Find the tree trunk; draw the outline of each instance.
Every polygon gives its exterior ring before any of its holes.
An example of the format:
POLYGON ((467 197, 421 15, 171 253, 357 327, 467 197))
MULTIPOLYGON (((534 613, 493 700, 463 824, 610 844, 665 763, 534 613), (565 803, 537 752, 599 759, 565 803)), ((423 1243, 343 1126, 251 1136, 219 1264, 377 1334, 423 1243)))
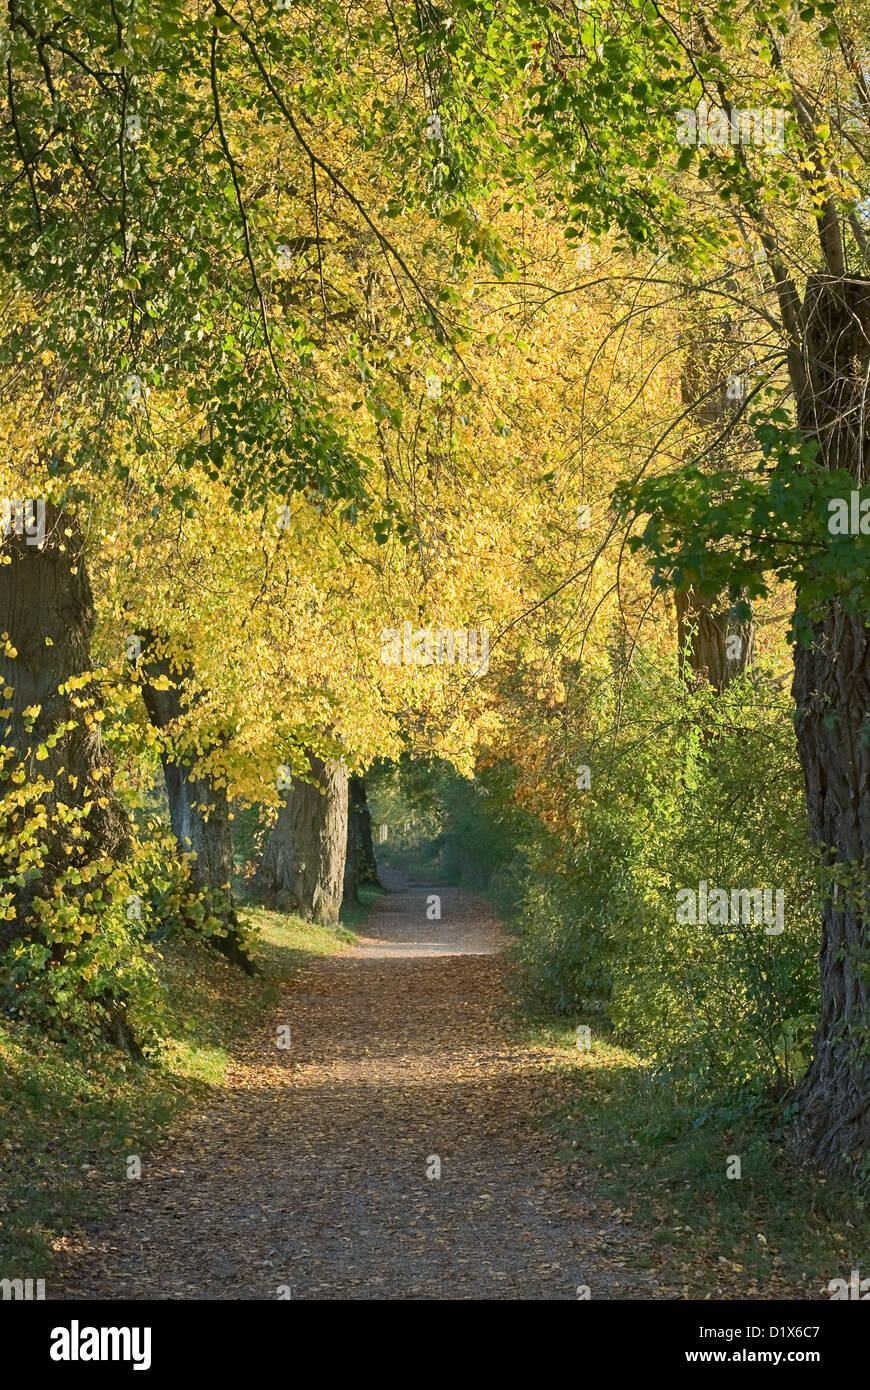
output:
POLYGON ((691 677, 694 683, 708 681, 720 694, 732 680, 746 670, 753 656, 755 623, 737 621, 729 608, 718 606, 690 590, 675 595, 678 631, 680 674, 687 680, 691 677))
POLYGON ((797 1092, 799 1111, 794 1133, 804 1153, 832 1169, 847 1169, 850 1156, 870 1151, 870 1061, 867 1056, 870 990, 868 964, 867 907, 861 901, 870 884, 870 749, 866 735, 870 696, 870 633, 861 618, 847 616, 838 604, 830 604, 825 620, 816 626, 812 648, 796 648, 793 692, 797 707, 797 740, 805 779, 811 834, 827 865, 848 864, 857 872, 856 888, 826 900, 823 911, 821 955, 821 1010, 812 1063, 797 1092))
MULTIPOLYGON (((79 871, 99 860, 123 861, 130 848, 128 816, 113 792, 111 759, 102 742, 100 729, 101 701, 98 686, 92 681, 72 691, 62 688, 73 678, 92 669, 90 645, 95 615, 80 531, 75 518, 44 502, 45 543, 31 543, 35 538, 13 533, 3 539, 2 554, 10 562, 0 565, 0 685, 13 689, 0 715, 0 742, 12 751, 12 762, 25 772, 25 784, 44 778, 52 787, 38 799, 45 808, 45 827, 39 834, 46 848, 39 867, 28 871, 24 886, 13 884, 19 869, 12 845, 29 820, 27 807, 13 811, 3 824, 0 875, 13 885, 15 919, 0 921, 0 951, 15 937, 31 938, 38 930, 32 909, 36 898, 51 899, 54 884, 64 873, 79 871), (91 810, 73 824, 60 820, 58 807, 82 810, 88 802, 91 810), (34 705, 39 709, 32 723, 23 712, 34 705)), ((105 1034, 132 1056, 142 1057, 127 1023, 122 993, 103 995, 98 1001, 105 1014, 105 1034)), ((106 884, 104 875, 90 879, 90 892, 106 884)), ((62 960, 65 946, 55 943, 51 957, 62 960)))
MULTIPOLYGON (((730 607, 692 591, 675 594, 679 649, 678 658, 681 677, 695 685, 708 681, 720 694, 733 679, 744 672, 752 660, 755 628, 752 622, 737 622, 732 616, 730 607)), ((684 335, 685 347, 681 377, 681 400, 699 431, 705 455, 713 465, 724 465, 725 451, 719 435, 736 407, 727 397, 727 375, 735 348, 735 325, 728 316, 703 330, 696 326, 684 335), (715 328, 717 341, 711 340, 715 328)))
POLYGON ((343 901, 347 903, 358 903, 359 899, 361 835, 359 809, 356 800, 356 784, 361 784, 361 779, 353 776, 349 779, 348 792, 347 841, 343 886, 343 901))
POLYGON ((359 902, 358 890, 360 883, 379 884, 372 840, 371 821, 363 778, 353 775, 348 780, 348 823, 347 852, 344 877, 344 900, 348 902, 359 902))
MULTIPOLYGON (((844 1172, 870 1152, 870 1062, 868 1058, 870 936, 867 929, 870 895, 870 750, 866 739, 870 706, 870 632, 863 616, 850 616, 833 600, 814 629, 811 646, 796 645, 794 685, 797 742, 804 775, 811 835, 826 865, 841 865, 851 882, 828 900, 823 910, 820 961, 821 1006, 812 1062, 796 1093, 797 1111, 792 1140, 802 1156, 844 1172)), ((804 307, 806 383, 795 381, 799 422, 806 434, 818 440, 823 466, 848 469, 859 484, 867 478, 870 465, 870 424, 867 419, 865 382, 870 360, 870 282, 815 275, 808 284, 804 307)))
MULTIPOLYGON (((214 915, 222 921, 226 933, 214 938, 216 946, 233 962, 250 974, 254 973, 254 964, 244 948, 232 892, 233 850, 227 791, 207 774, 193 772, 191 763, 174 756, 171 747, 164 746, 161 757, 169 804, 172 829, 180 852, 189 858, 190 879, 194 890, 205 897, 214 915)), ((143 698, 151 723, 164 734, 179 724, 187 709, 184 687, 191 673, 151 654, 155 640, 151 634, 143 634, 143 698), (159 690, 155 685, 162 679, 169 682, 169 688, 159 690)))
POLYGON ((325 925, 337 924, 342 899, 348 830, 348 777, 343 764, 333 761, 326 763, 313 754, 308 754, 312 783, 295 777, 285 798, 252 884, 252 895, 256 900, 325 925))
POLYGON ((380 887, 380 882, 373 842, 371 815, 368 805, 364 779, 353 777, 351 791, 354 796, 358 822, 360 870, 360 882, 380 887))

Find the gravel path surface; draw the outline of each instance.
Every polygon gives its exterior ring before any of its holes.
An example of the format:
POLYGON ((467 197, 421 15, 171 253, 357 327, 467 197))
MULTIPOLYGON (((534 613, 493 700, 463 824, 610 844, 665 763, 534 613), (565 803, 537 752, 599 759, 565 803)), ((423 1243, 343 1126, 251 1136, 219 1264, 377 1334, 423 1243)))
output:
POLYGON ((169 1143, 145 1158, 141 1181, 127 1184, 111 1225, 60 1251, 50 1287, 53 1297, 197 1299, 577 1299, 584 1285, 593 1299, 656 1296, 624 1268, 638 1235, 598 1209, 587 1180, 557 1163, 542 1116, 558 1099, 560 1054, 511 1042, 509 1003, 503 988, 502 934, 489 906, 466 891, 392 875, 357 947, 314 963, 298 976, 275 1016, 273 1031, 253 1037, 231 1070, 228 1088, 208 1112, 188 1118, 169 1143), (276 1028, 291 1026, 291 1049, 276 1048, 276 1028), (427 920, 433 894, 441 897, 441 920, 427 920))

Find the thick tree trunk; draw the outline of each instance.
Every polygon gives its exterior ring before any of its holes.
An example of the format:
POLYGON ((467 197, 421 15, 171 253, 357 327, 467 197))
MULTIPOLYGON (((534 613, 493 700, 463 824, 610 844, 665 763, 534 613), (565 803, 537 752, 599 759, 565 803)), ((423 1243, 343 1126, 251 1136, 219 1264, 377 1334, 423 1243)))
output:
POLYGON ((796 648, 793 692, 797 707, 797 740, 805 778, 811 833, 827 865, 848 864, 857 877, 854 886, 824 903, 821 952, 821 1010, 812 1063, 798 1090, 799 1111, 794 1133, 804 1153, 834 1170, 848 1167, 849 1157, 870 1151, 870 1059, 867 1054, 870 1025, 870 994, 868 910, 861 900, 870 885, 870 748, 866 735, 870 696, 870 632, 861 618, 847 616, 838 604, 830 604, 825 620, 815 628, 812 648, 796 648))
MULTIPOLYGON (((112 763, 100 737, 101 700, 97 683, 90 682, 72 691, 63 688, 74 677, 91 670, 90 644, 94 621, 93 602, 77 520, 46 501, 44 544, 13 533, 2 540, 2 556, 10 562, 0 565, 0 684, 13 692, 1 702, 0 742, 12 750, 12 760, 25 774, 25 783, 45 778, 52 788, 38 799, 45 808, 45 827, 38 836, 46 846, 39 868, 27 870, 25 883, 14 887, 14 919, 0 921, 0 951, 15 937, 29 938, 37 931, 33 908, 36 898, 50 899, 57 878, 102 860, 123 861, 129 850, 129 821, 112 788, 112 763), (71 825, 59 818, 59 806, 82 810, 89 803, 89 812, 71 825), (34 705, 39 711, 31 721, 23 712, 34 705)), ((106 994, 98 1001, 105 1013, 105 1035, 133 1056, 141 1056, 127 1024, 123 996, 106 994)), ((14 838, 28 822, 28 810, 14 811, 1 828, 0 876, 12 885, 19 870, 13 850, 14 838)), ((103 876, 90 879, 90 892, 105 884, 103 876)), ((55 944, 53 958, 63 959, 64 946, 55 944)))
POLYGON ((347 849, 348 779, 344 766, 338 762, 325 763, 313 754, 308 754, 312 783, 295 777, 285 798, 252 884, 252 896, 257 900, 325 925, 334 925, 338 920, 343 891, 345 858, 347 849))
MULTIPOLYGON (((212 911, 223 922, 225 934, 214 938, 217 946, 229 959, 250 974, 254 972, 254 963, 244 949, 232 892, 233 851, 229 805, 225 789, 206 774, 194 772, 191 764, 173 756, 171 749, 164 747, 161 757, 169 804, 172 829, 181 853, 188 856, 191 882, 194 890, 207 898, 212 911)), ((148 654, 154 642, 151 634, 143 634, 142 695, 152 725, 164 733, 176 726, 187 710, 184 688, 190 674, 148 654), (169 689, 156 688, 167 681, 169 689)))
MULTIPOLYGON (((843 1172, 870 1153, 870 1063, 868 1045, 870 974, 870 752, 867 741, 867 720, 870 709, 870 631, 863 617, 848 616, 837 602, 829 603, 823 619, 814 626, 811 646, 796 646, 793 692, 797 708, 796 733, 805 782, 811 835, 827 865, 840 865, 849 882, 823 908, 820 962, 821 1006, 812 1062, 796 1093, 798 1112, 792 1135, 800 1155, 843 1172)), ((870 362, 870 282, 816 275, 808 284, 804 307, 804 382, 798 367, 792 367, 800 425, 820 446, 820 461, 829 469, 848 469, 859 485, 870 474, 870 428, 866 406, 866 378, 870 362)))

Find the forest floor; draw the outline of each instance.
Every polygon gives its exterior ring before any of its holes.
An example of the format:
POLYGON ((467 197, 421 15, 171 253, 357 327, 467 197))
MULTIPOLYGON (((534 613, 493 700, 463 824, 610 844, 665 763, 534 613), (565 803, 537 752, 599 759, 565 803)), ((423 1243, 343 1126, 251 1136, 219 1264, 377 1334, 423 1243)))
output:
POLYGON ((307 963, 285 989, 270 1021, 258 1021, 231 1063, 221 1088, 144 1157, 141 1178, 116 1187, 111 1220, 57 1239, 48 1296, 93 1299, 353 1299, 597 1299, 681 1297, 651 1273, 650 1234, 632 1225, 625 1212, 597 1196, 592 1173, 557 1161, 556 1142, 545 1118, 560 1106, 577 1057, 566 1046, 521 1038, 505 981, 504 937, 489 905, 466 890, 410 879, 394 870, 356 945, 307 963), (441 920, 427 920, 433 894, 440 898, 441 920))

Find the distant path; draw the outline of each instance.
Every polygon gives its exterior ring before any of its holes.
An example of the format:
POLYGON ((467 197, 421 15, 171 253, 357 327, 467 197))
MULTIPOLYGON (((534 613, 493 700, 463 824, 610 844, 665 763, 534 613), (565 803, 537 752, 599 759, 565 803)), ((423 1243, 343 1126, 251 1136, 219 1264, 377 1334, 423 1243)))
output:
POLYGON ((553 1161, 553 1141, 539 1117, 558 1097, 554 1053, 509 1042, 509 1004, 502 985, 501 931, 490 907, 467 891, 386 873, 389 893, 372 913, 360 945, 339 956, 316 961, 295 980, 273 1023, 291 1025, 292 1050, 277 1050, 274 1029, 254 1036, 229 1076, 229 1088, 206 1114, 188 1120, 170 1143, 146 1158, 141 1181, 128 1183, 113 1225, 82 1247, 60 1252, 48 1295, 86 1298, 275 1299, 279 1286, 289 1286, 293 1299, 577 1299, 577 1285, 588 1285, 592 1298, 655 1297, 619 1269, 633 1234, 597 1212, 578 1175, 553 1161), (427 898, 440 896, 442 920, 427 920, 427 898), (440 1160, 441 1178, 426 1178, 435 1157, 440 1160), (610 1254, 594 1254, 605 1236, 610 1254))

